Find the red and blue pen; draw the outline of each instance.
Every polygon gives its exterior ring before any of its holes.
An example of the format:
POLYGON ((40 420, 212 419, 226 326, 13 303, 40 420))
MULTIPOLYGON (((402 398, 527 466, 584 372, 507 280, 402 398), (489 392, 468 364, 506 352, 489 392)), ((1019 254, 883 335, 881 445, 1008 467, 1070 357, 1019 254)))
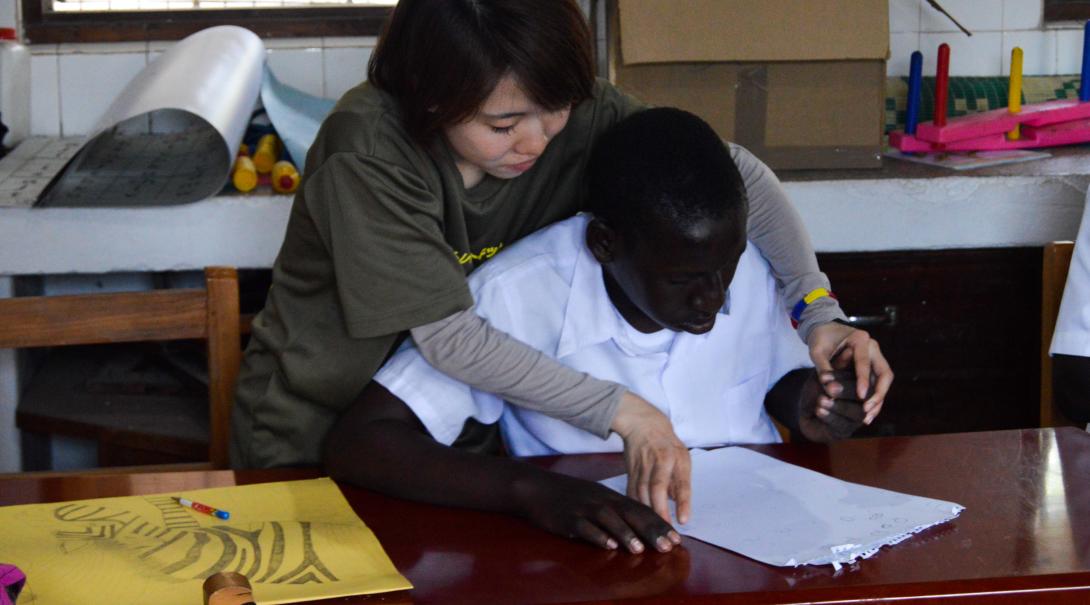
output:
POLYGON ((223 520, 229 519, 230 514, 226 511, 220 510, 213 507, 184 498, 180 497, 174 497, 175 500, 181 505, 199 512, 210 515, 223 520))

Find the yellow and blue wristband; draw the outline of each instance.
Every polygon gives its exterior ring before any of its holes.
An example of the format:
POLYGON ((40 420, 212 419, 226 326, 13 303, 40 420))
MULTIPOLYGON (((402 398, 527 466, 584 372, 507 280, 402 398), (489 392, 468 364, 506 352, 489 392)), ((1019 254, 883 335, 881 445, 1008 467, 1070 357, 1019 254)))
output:
POLYGON ((805 295, 793 308, 790 314, 792 325, 796 329, 801 320, 801 316, 806 308, 815 301, 825 297, 836 299, 835 295, 825 288, 816 288, 805 295))

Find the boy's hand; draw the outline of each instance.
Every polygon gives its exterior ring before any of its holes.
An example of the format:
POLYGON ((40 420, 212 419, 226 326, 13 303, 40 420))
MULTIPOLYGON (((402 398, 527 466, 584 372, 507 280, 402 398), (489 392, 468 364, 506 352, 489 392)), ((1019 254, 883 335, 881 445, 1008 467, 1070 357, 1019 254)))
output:
POLYGON ((643 552, 649 547, 660 552, 668 552, 680 542, 680 535, 667 523, 646 506, 597 483, 544 471, 518 481, 514 487, 515 497, 523 516, 535 524, 553 533, 570 538, 578 538, 610 550, 621 547, 634 554, 643 552))
POLYGON ((805 438, 815 442, 830 442, 848 437, 864 424, 866 413, 860 399, 855 396, 854 388, 857 379, 852 371, 838 370, 831 373, 829 380, 823 383, 819 381, 819 376, 816 372, 809 377, 804 385, 799 400, 799 428, 805 438), (837 394, 833 398, 828 395, 829 390, 837 394))
POLYGON ((813 328, 809 338, 810 356, 818 372, 827 395, 835 398, 840 394, 832 391, 837 383, 833 376, 833 371, 852 368, 859 379, 844 392, 854 392, 863 405, 866 416, 863 423, 869 425, 880 412, 894 377, 891 367, 881 352, 877 342, 865 331, 835 322, 829 322, 813 328))
POLYGON ((662 412, 640 397, 630 392, 625 392, 610 427, 624 439, 624 455, 628 478, 627 495, 651 507, 665 522, 670 523, 668 500, 675 499, 678 521, 683 524, 687 522, 690 514, 691 486, 690 482, 691 464, 688 450, 676 435, 669 420, 662 412))

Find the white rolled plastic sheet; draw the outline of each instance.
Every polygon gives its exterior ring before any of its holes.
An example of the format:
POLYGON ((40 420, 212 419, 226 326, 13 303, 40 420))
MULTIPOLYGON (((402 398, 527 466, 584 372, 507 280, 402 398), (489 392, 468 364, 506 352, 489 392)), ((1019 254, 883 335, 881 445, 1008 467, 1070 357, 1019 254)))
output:
POLYGON ((224 186, 259 95, 262 83, 265 49, 261 39, 251 31, 237 26, 217 26, 195 33, 165 51, 134 78, 102 116, 89 139, 40 197, 37 206, 116 206, 171 205, 197 201, 215 194, 224 186))

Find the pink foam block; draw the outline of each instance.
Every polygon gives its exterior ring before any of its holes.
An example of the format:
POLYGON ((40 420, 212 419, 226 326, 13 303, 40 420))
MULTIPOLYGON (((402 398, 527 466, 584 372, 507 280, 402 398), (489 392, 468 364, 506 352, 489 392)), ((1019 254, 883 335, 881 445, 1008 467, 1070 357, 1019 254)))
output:
POLYGON ((1008 132, 1017 124, 1036 127, 1090 118, 1090 104, 1065 99, 1025 105, 1020 113, 1012 114, 1004 108, 962 116, 948 120, 945 126, 937 126, 932 122, 920 123, 917 128, 916 138, 925 141, 948 144, 953 142, 980 138, 1008 132))
POLYGON ((942 145, 920 140, 914 136, 906 134, 902 131, 894 131, 889 133, 889 145, 904 152, 933 152, 941 149, 942 145))
POLYGON ((960 140, 947 143, 936 143, 908 135, 900 131, 890 133, 889 140, 891 146, 905 152, 974 151, 1037 148, 1090 142, 1090 118, 1039 127, 1023 125, 1020 138, 1016 140, 1008 140, 1005 132, 994 133, 971 139, 960 140))

